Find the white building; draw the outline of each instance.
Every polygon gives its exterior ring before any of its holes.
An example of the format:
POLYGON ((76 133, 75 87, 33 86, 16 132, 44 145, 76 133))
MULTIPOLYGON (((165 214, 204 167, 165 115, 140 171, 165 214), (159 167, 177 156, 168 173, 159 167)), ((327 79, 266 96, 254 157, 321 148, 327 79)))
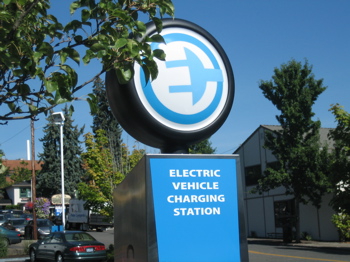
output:
MULTIPOLYGON (((257 193, 252 195, 251 191, 257 183, 258 177, 263 173, 267 166, 273 164, 276 160, 271 151, 263 147, 265 143, 265 130, 273 131, 280 130, 281 126, 274 126, 262 125, 257 128, 239 148, 233 154, 239 154, 241 166, 246 217, 246 223, 248 236, 253 237, 265 237, 282 238, 283 230, 280 217, 292 216, 295 211, 294 204, 294 200, 292 195, 285 195, 284 188, 281 187, 261 194, 257 193)), ((310 204, 306 205, 300 204, 300 233, 306 232, 313 240, 332 241, 337 241, 339 238, 337 230, 331 220, 331 216, 335 213, 329 205, 330 196, 324 196, 321 208, 318 209, 310 204)), ((330 129, 324 128, 320 128, 320 139, 322 143, 329 141, 327 136, 330 129)))
POLYGON ((30 201, 31 197, 31 185, 29 182, 25 181, 17 183, 16 183, 6 188, 6 191, 9 197, 12 201, 13 205, 19 205, 23 207, 24 207, 25 204, 30 201))

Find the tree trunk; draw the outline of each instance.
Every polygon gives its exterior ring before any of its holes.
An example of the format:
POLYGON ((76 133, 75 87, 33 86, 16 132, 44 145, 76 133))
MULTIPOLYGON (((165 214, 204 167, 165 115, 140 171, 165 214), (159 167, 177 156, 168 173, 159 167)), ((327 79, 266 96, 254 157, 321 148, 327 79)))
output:
POLYGON ((296 243, 300 243, 301 242, 300 239, 300 202, 298 198, 296 196, 295 201, 295 225, 296 229, 295 234, 295 239, 296 243))

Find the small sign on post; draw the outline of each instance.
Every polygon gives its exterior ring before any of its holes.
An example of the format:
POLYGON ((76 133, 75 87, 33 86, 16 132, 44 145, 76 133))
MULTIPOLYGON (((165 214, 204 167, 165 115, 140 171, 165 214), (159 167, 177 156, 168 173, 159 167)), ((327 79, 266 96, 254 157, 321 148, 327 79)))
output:
MULTIPOLYGON (((56 194, 51 197, 51 203, 54 205, 62 205, 62 195, 60 194, 56 194)), ((66 194, 64 196, 64 200, 66 204, 68 204, 71 198, 71 196, 66 194)))

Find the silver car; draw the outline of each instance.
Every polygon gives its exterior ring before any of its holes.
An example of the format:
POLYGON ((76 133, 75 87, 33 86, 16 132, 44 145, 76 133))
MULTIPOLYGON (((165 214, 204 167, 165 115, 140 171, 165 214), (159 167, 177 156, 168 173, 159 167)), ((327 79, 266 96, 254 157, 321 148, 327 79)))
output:
MULTIPOLYGON (((50 234, 52 229, 52 226, 54 226, 54 224, 51 220, 45 219, 36 219, 37 225, 37 230, 38 238, 42 238, 50 234)), ((34 231, 33 232, 34 225, 33 227, 34 221, 32 220, 30 220, 25 227, 25 231, 24 238, 27 239, 33 239, 34 231)))

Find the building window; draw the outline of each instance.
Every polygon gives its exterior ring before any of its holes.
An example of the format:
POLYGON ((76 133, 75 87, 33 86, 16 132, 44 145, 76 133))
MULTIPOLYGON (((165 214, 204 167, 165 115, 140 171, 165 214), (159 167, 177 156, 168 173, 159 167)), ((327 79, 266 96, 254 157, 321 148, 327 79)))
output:
POLYGON ((278 201, 274 202, 274 211, 275 223, 275 227, 282 227, 287 225, 292 226, 294 226, 295 210, 295 203, 294 199, 290 199, 292 200, 278 201))
POLYGON ((280 162, 276 161, 268 163, 267 162, 267 167, 265 168, 271 168, 275 170, 277 170, 281 168, 281 166, 280 162))
POLYGON ((246 186, 250 186, 258 184, 258 181, 261 177, 261 165, 257 165, 253 166, 247 167, 245 169, 245 176, 246 186))
POLYGON ((30 197, 30 188, 20 188, 20 198, 25 198, 30 197))

